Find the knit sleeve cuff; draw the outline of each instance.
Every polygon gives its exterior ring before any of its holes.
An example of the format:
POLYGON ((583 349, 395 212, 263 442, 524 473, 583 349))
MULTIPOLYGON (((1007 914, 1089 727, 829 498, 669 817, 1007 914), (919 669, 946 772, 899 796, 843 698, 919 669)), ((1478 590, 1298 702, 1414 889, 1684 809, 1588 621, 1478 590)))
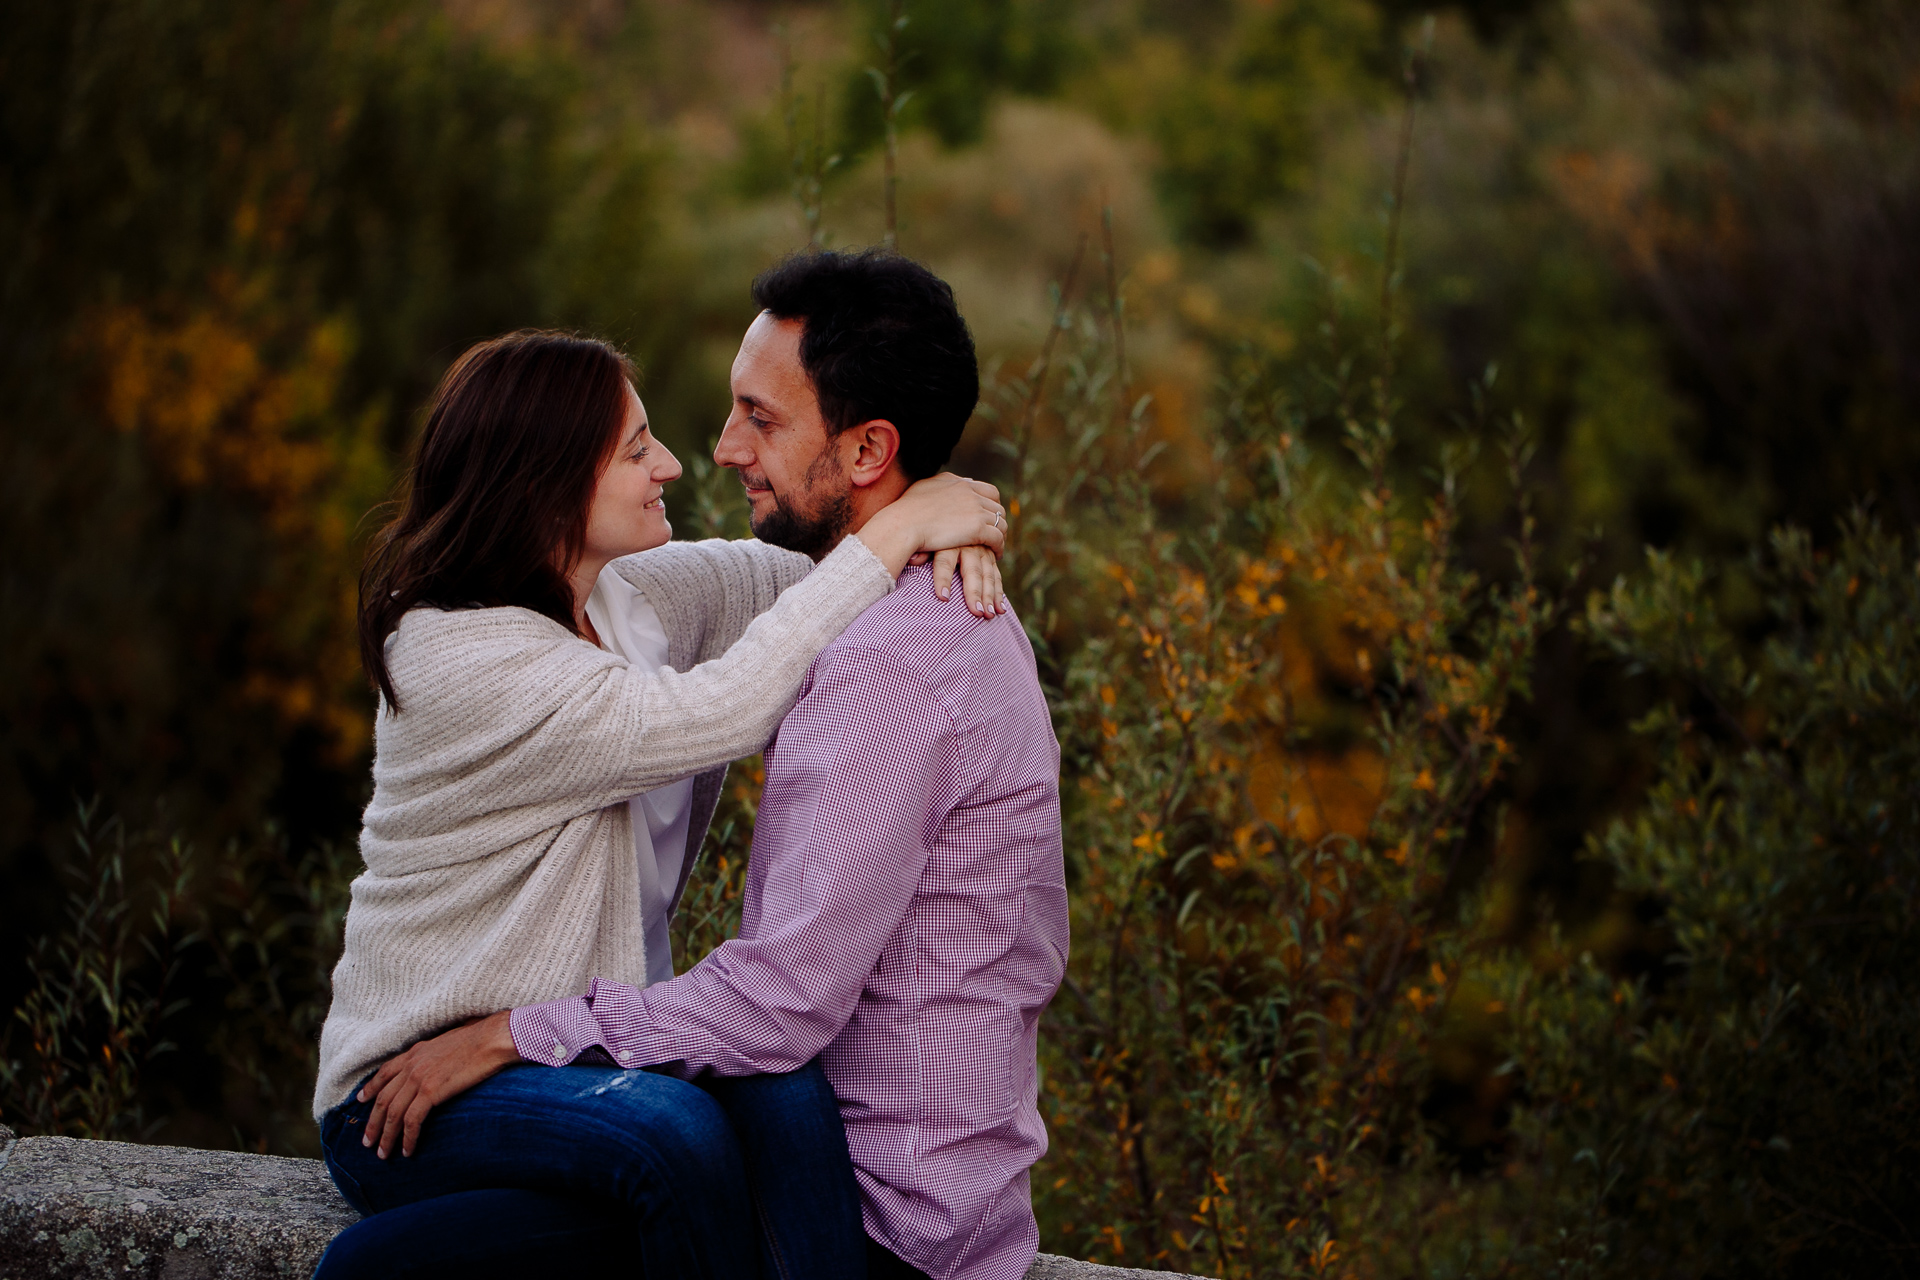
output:
POLYGON ((863 583, 878 586, 882 595, 892 590, 896 583, 895 576, 889 573, 885 564, 855 533, 843 538, 838 547, 821 561, 813 576, 829 571, 863 583))

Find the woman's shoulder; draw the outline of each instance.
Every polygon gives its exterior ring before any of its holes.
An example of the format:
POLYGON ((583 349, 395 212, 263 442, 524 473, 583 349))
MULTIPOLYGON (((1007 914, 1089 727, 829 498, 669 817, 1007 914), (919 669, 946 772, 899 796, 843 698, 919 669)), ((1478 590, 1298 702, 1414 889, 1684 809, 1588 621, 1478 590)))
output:
POLYGON ((421 605, 405 611, 388 642, 389 647, 500 641, 578 639, 572 632, 550 617, 533 610, 517 606, 450 608, 421 605))
POLYGON ((443 686, 450 681, 469 682, 481 671, 544 669, 555 674, 578 667, 583 674, 612 665, 623 665, 625 660, 585 640, 555 620, 533 610, 515 606, 446 609, 424 606, 407 611, 386 643, 388 663, 404 705, 408 697, 408 686, 443 686))

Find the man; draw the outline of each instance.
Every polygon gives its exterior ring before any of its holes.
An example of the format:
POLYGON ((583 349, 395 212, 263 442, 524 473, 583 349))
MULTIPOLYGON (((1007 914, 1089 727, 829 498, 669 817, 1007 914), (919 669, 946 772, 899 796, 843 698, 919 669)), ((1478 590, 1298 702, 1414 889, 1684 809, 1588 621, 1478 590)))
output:
MULTIPOLYGON (((643 989, 597 981, 585 997, 515 1009, 510 1032, 524 1059, 551 1063, 603 1052, 624 1065, 733 1077, 793 1071, 819 1056, 841 1105, 875 1277, 921 1274, 943 1280, 1016 1280, 1038 1251, 1027 1173, 1046 1145, 1037 1106, 1036 1021, 1062 979, 1068 939, 1057 786, 1058 750, 1026 637, 1012 614, 984 620, 935 594, 930 570, 909 567, 898 585, 820 656, 768 754, 740 932, 687 974, 643 989)), ((792 257, 754 282, 762 313, 749 329, 732 370, 734 406, 714 458, 741 474, 758 537, 818 558, 947 458, 978 398, 974 346, 946 285, 908 259, 872 252, 792 257)))

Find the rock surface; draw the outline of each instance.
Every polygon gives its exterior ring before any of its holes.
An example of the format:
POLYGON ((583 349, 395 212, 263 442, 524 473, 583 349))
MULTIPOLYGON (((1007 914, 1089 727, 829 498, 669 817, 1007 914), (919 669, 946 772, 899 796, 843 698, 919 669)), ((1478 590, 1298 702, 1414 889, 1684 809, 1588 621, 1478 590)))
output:
POLYGON ((1205 1278, 1166 1272, 1108 1266, 1042 1253, 1027 1273, 1025 1280, 1205 1280, 1205 1278))
POLYGON ((358 1217, 341 1201, 319 1162, 269 1156, 59 1138, 13 1140, 10 1131, 0 1134, 0 1280, 37 1280, 41 1277, 152 1277, 167 1280, 246 1280, 308 1275, 331 1237, 358 1217))
MULTIPOLYGON (((59 1138, 16 1138, 0 1125, 0 1280, 131 1277, 147 1280, 263 1280, 308 1276, 333 1235, 358 1218, 335 1191, 320 1162, 259 1155, 59 1138)), ((1026 1280, 1181 1280, 1166 1273, 1113 1268, 1042 1254, 1026 1280)))

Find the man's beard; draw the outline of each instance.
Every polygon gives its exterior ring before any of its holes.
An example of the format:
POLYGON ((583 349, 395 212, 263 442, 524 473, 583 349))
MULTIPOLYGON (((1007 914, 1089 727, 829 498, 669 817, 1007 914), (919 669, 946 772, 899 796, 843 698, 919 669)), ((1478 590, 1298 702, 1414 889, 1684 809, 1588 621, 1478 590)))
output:
POLYGON ((846 485, 837 455, 829 448, 812 462, 803 476, 805 491, 793 500, 773 491, 774 509, 751 522, 754 535, 769 544, 806 555, 817 562, 825 557, 844 538, 852 523, 853 513, 850 486, 846 485), (811 499, 812 511, 803 511, 795 503, 811 499))

